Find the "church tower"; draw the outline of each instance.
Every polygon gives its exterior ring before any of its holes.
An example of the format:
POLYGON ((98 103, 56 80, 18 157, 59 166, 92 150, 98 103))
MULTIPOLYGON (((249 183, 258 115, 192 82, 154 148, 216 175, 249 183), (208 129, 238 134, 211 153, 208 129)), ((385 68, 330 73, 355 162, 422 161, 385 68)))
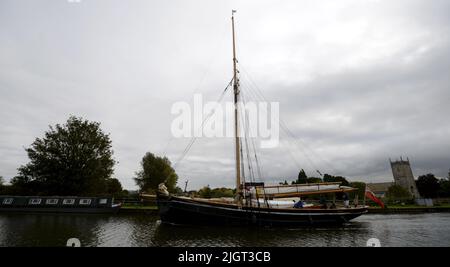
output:
POLYGON ((409 159, 408 158, 405 162, 401 156, 399 161, 394 161, 393 163, 390 159, 391 168, 392 170, 395 183, 400 186, 409 191, 414 198, 420 198, 420 195, 417 189, 413 174, 410 165, 409 159))

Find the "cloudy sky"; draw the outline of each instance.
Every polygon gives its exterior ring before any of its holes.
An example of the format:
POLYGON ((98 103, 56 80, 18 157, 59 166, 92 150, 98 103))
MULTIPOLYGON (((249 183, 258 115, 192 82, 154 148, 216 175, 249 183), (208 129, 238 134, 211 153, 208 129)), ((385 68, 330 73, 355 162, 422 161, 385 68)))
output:
MULTIPOLYGON (((144 153, 148 151, 167 156, 175 163, 188 142, 188 138, 171 138, 172 106, 177 100, 192 103, 194 93, 201 93, 206 100, 216 100, 232 75, 230 17, 232 9, 236 9, 238 51, 243 92, 255 84, 270 101, 280 102, 281 117, 295 136, 296 142, 281 133, 281 147, 259 151, 264 181, 295 179, 300 166, 313 176, 315 170, 369 182, 392 180, 388 158, 410 157, 415 176, 431 172, 441 177, 446 176, 450 165, 450 35, 450 2, 446 0, 402 0, 394 1, 360 0, 323 1, 287 0, 280 1, 256 0, 237 1, 183 0, 176 1, 148 0, 81 0, 77 3, 64 0, 19 1, 2 0, 0 4, 0 174, 8 180, 16 175, 18 166, 28 161, 24 150, 51 125, 64 122, 71 114, 101 122, 103 130, 111 134, 116 161, 115 175, 127 189, 134 189, 133 176, 144 153)), ((189 188, 198 188, 208 184, 212 186, 234 186, 234 167, 233 140, 228 138, 200 138, 192 148, 186 159, 177 166, 181 185, 189 178, 189 188)))

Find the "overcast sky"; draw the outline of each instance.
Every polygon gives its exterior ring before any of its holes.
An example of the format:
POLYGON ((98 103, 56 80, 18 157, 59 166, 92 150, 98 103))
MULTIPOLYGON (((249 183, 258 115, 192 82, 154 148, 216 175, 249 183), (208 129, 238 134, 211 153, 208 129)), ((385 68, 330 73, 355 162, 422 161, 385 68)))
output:
MULTIPOLYGON (((316 170, 367 182, 392 181, 389 158, 410 157, 415 177, 430 172, 442 177, 446 176, 450 165, 450 0, 398 0, 394 1, 358 0, 323 1, 275 0, 218 1, 82 0, 78 3, 62 0, 33 1, 1 0, 0 5, 0 174, 8 180, 17 174, 17 168, 28 161, 24 150, 51 125, 65 122, 71 114, 101 123, 103 130, 111 135, 116 160, 115 175, 127 189, 136 189, 133 178, 146 151, 168 156, 174 163, 190 139, 171 139, 172 104, 178 101, 187 101, 192 104, 194 93, 203 93, 205 100, 216 100, 232 76, 230 17, 232 9, 236 9, 238 53, 243 92, 252 80, 270 101, 279 101, 281 116, 296 137, 296 146, 281 133, 281 147, 260 150, 260 158, 265 182, 296 178, 300 166, 313 176, 316 170)), ((232 138, 212 139, 201 138, 193 147, 187 157, 177 168, 180 186, 189 178, 189 189, 205 186, 234 186, 234 151, 232 138)))

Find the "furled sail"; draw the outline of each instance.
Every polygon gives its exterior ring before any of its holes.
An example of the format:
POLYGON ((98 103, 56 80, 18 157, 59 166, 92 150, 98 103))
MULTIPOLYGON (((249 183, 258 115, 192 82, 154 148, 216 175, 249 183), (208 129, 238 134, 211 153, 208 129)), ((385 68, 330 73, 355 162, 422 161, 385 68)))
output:
POLYGON ((340 183, 318 183, 316 184, 298 184, 290 185, 268 186, 257 186, 248 188, 249 193, 255 196, 263 196, 263 195, 276 198, 297 196, 317 194, 335 193, 340 192, 349 192, 357 189, 351 187, 341 186, 340 183))

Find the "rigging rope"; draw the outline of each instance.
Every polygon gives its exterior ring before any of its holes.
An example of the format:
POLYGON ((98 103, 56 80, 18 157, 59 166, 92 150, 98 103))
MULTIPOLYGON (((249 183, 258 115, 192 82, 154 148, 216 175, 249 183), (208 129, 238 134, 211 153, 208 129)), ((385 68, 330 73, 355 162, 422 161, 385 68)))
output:
MULTIPOLYGON (((246 119, 245 121, 245 116, 247 113, 245 109, 244 110, 245 114, 240 114, 244 117, 242 120, 244 126, 243 127, 244 133, 244 137, 246 152, 248 168, 249 168, 250 181, 253 182, 255 181, 255 178, 253 170, 252 161, 250 155, 250 150, 248 144, 248 125, 246 119)), ((242 95, 242 90, 241 93, 242 95)))
MULTIPOLYGON (((295 136, 292 132, 287 126, 285 122, 281 118, 280 117, 278 121, 280 125, 280 128, 284 131, 287 136, 291 138, 296 146, 299 150, 306 158, 311 165, 315 170, 316 172, 320 173, 320 172, 316 165, 311 158, 307 155, 306 151, 302 151, 298 146, 300 144, 304 149, 309 151, 313 155, 327 165, 330 170, 335 171, 331 163, 330 163, 318 154, 315 151, 305 144, 301 138, 295 136)), ((244 72, 248 78, 250 84, 249 89, 256 97, 265 101, 268 102, 264 95, 256 84, 253 80, 250 75, 242 64, 240 64, 244 72)))
POLYGON ((239 140, 240 146, 240 152, 241 162, 240 160, 242 175, 242 179, 241 183, 245 184, 246 180, 245 169, 244 157, 243 156, 242 141, 241 139, 239 140))
MULTIPOLYGON (((295 136, 292 133, 287 127, 285 123, 283 122, 281 118, 275 118, 275 120, 279 123, 280 127, 280 128, 287 137, 292 139, 295 144, 297 144, 295 136)), ((263 101, 268 102, 268 101, 261 92, 256 92, 257 88, 253 85, 249 86, 249 90, 253 95, 257 101, 263 101)), ((301 150, 299 150, 306 158, 313 168, 317 168, 316 167, 314 163, 310 157, 306 153, 301 150)), ((294 160, 300 168, 300 165, 294 156, 288 145, 288 149, 294 160)), ((267 112, 265 114, 267 117, 267 112)))
MULTIPOLYGON (((174 169, 179 166, 181 162, 185 157, 197 139, 198 137, 194 135, 191 139, 188 144, 185 148, 181 155, 174 165, 174 169)), ((220 103, 221 103, 227 91, 231 86, 233 82, 233 77, 231 80, 225 88, 219 98, 217 102, 220 103)), ((204 125, 215 112, 215 109, 213 109, 204 119, 198 130, 203 129, 204 125)))
MULTIPOLYGON (((251 128, 250 129, 248 125, 249 120, 250 122, 247 111, 244 115, 245 117, 245 126, 246 124, 245 131, 245 137, 247 152, 248 161, 250 162, 249 167, 251 169, 253 177, 253 182, 255 182, 256 181, 254 173, 253 162, 251 154, 252 151, 249 147, 248 143, 248 139, 250 139, 252 144, 253 152, 255 158, 255 162, 258 173, 259 179, 262 180, 261 169, 258 161, 256 148, 254 140, 255 139, 250 136, 252 135, 251 128)), ((242 96, 242 101, 245 105, 248 103, 245 95, 243 93, 242 96)))
MULTIPOLYGON (((287 149, 289 153, 289 155, 293 161, 294 161, 298 168, 302 167, 301 166, 292 152, 290 147, 288 145, 287 149)), ((259 102, 260 98, 259 99, 255 92, 249 89, 249 93, 251 93, 253 97, 257 102, 258 100, 259 102)), ((285 133, 288 138, 290 137, 284 132, 282 133, 285 133)), ((244 81, 245 85, 246 84, 248 83, 244 81)), ((267 116, 267 112, 265 115, 267 116)), ((306 155, 305 155, 306 157, 308 156, 306 155)))

